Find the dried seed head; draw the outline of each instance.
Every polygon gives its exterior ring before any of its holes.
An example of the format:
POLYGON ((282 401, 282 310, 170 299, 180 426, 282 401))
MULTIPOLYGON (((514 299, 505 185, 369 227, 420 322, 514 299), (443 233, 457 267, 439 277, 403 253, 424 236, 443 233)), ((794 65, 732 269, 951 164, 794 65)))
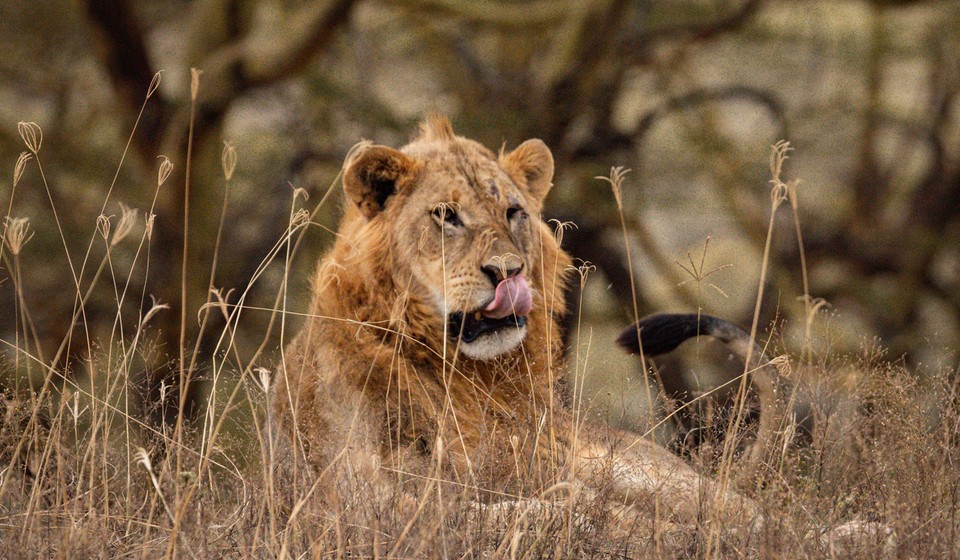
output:
POLYGON ((263 367, 259 367, 255 369, 257 371, 260 384, 260 388, 266 393, 269 393, 271 385, 271 373, 269 369, 263 367))
POLYGON ((157 183, 158 187, 162 185, 167 179, 172 171, 174 166, 167 157, 162 155, 158 157, 161 161, 158 171, 158 178, 157 183))
POLYGON ((622 210, 622 186, 625 177, 631 170, 622 166, 614 167, 612 166, 609 177, 599 176, 594 178, 605 181, 611 185, 612 189, 618 209, 622 210))
MULTIPOLYGON (((783 181, 781 177, 784 161, 789 158, 788 154, 792 149, 788 141, 782 140, 771 146, 770 164, 771 178, 770 183, 772 184, 771 195, 771 203, 774 210, 780 206, 785 201, 791 198, 791 193, 792 187, 783 181)), ((795 200, 795 192, 792 199, 795 200)))
POLYGON ((567 229, 576 229, 579 227, 572 221, 561 221, 556 219, 552 219, 548 222, 554 226, 554 236, 558 245, 562 245, 564 233, 567 229))
MULTIPOLYGON (((293 200, 294 204, 298 198, 302 198, 305 202, 309 200, 309 193, 305 189, 298 187, 293 187, 293 200)), ((292 187, 292 183, 290 186, 292 187)))
POLYGON ((13 186, 16 187, 19 182, 22 175, 25 169, 25 165, 33 156, 28 152, 21 152, 20 156, 19 156, 15 165, 14 173, 13 178, 13 186))
POLYGON ((210 293, 216 301, 212 301, 205 304, 198 309, 198 324, 201 323, 204 315, 210 308, 218 308, 225 319, 229 319, 229 299, 234 290, 230 288, 224 296, 220 288, 210 288, 210 293))
POLYGON ((806 295, 801 297, 804 301, 806 305, 807 311, 805 322, 808 330, 812 328, 812 325, 818 314, 821 310, 830 306, 829 302, 822 298, 812 298, 806 295))
POLYGON ((156 214, 152 213, 146 216, 145 223, 145 232, 148 242, 152 240, 152 236, 156 214))
POLYGON ((781 355, 775 357, 770 360, 769 364, 777 369, 779 376, 784 378, 788 378, 791 376, 792 370, 788 355, 781 355))
POLYGON ((143 466, 146 470, 152 474, 152 462, 149 454, 143 447, 139 447, 135 455, 137 462, 143 466))
POLYGON ((588 261, 581 261, 580 266, 571 266, 567 269, 575 272, 578 276, 581 290, 584 288, 588 277, 590 273, 596 270, 596 266, 588 261))
POLYGON ((779 182, 774 184, 771 190, 771 204, 774 209, 778 208, 782 203, 788 199, 788 190, 787 185, 781 182, 779 182))
POLYGON ((461 212, 461 207, 459 203, 454 201, 448 202, 441 202, 436 204, 434 208, 435 211, 441 214, 441 218, 445 217, 447 212, 461 212))
POLYGON ((224 141, 224 147, 221 156, 221 164, 226 181, 230 181, 233 175, 237 162, 237 155, 235 147, 228 141, 224 141))
POLYGON ((195 68, 191 68, 191 100, 194 101, 197 99, 199 88, 199 81, 202 70, 195 68))
POLYGON ((297 228, 310 224, 310 214, 304 209, 300 209, 295 212, 291 218, 291 228, 297 228))
POLYGON ((97 230, 100 234, 105 240, 109 238, 111 228, 110 217, 101 214, 97 219, 96 226, 97 230))
POLYGON ((507 274, 508 266, 517 260, 522 261, 521 257, 509 252, 501 255, 495 255, 490 258, 491 262, 497 266, 500 272, 502 278, 506 278, 507 274))
POLYGON ((140 323, 140 327, 143 328, 156 314, 165 309, 169 309, 169 305, 165 304, 160 304, 158 300, 154 296, 150 295, 152 303, 150 308, 147 312, 143 317, 140 323))
POLYGON ((114 246, 123 240, 131 232, 137 221, 138 214, 138 210, 134 208, 131 208, 120 202, 121 212, 121 216, 119 220, 118 225, 111 242, 111 246, 114 246))
POLYGON ((35 154, 38 153, 42 143, 42 130, 35 122, 21 122, 18 123, 18 130, 24 142, 30 151, 35 154))
POLYGON ((789 158, 788 153, 793 150, 788 141, 784 140, 780 140, 771 147, 770 166, 771 175, 773 178, 771 182, 779 182, 784 161, 789 158))
POLYGON ((158 71, 153 77, 147 91, 146 98, 148 99, 152 96, 159 87, 161 80, 161 72, 163 71, 158 71))
POLYGON ((80 393, 74 393, 72 399, 65 399, 68 403, 72 400, 72 404, 68 405, 68 409, 70 412, 75 424, 78 422, 80 414, 79 401, 80 393))
POLYGON ((16 257, 28 241, 33 237, 33 233, 29 231, 29 218, 15 218, 7 217, 5 241, 11 252, 16 257))

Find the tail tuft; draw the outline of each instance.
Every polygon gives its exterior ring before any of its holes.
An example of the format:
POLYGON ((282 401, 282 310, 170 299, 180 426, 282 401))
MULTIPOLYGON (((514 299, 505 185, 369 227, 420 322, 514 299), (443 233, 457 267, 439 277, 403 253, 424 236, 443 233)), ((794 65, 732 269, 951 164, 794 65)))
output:
POLYGON ((685 314, 655 314, 639 320, 636 324, 625 328, 617 338, 616 343, 631 354, 640 354, 642 349, 644 355, 650 357, 668 353, 674 350, 685 341, 701 334, 710 334, 713 329, 714 324, 720 320, 709 315, 685 314))
POLYGON ((640 354, 642 349, 644 356, 651 357, 671 352, 686 340, 702 335, 710 336, 723 343, 745 362, 744 375, 749 374, 751 385, 758 395, 761 411, 756 439, 746 457, 747 464, 755 467, 777 440, 778 430, 785 417, 785 405, 779 397, 781 380, 776 369, 771 364, 764 351, 746 330, 731 322, 708 315, 699 314, 656 314, 644 318, 622 331, 616 342, 630 354, 640 354))

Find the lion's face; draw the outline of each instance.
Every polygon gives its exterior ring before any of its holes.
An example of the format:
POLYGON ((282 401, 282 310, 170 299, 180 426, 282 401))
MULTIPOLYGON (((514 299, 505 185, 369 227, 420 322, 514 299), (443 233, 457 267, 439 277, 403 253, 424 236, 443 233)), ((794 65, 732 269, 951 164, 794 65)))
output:
POLYGON ((396 262, 405 264, 396 281, 404 285, 411 295, 434 309, 438 330, 459 343, 462 354, 475 359, 488 360, 515 350, 526 336, 528 315, 533 311, 536 292, 532 268, 539 262, 538 215, 552 178, 553 159, 545 145, 537 140, 528 141, 514 151, 498 157, 475 142, 454 136, 446 121, 431 121, 425 125, 417 139, 400 151, 381 146, 363 145, 349 156, 343 181, 348 194, 369 220, 384 220, 396 262))
POLYGON ((426 162, 421 169, 419 183, 401 209, 396 224, 396 239, 416 240, 397 247, 407 256, 403 260, 415 263, 411 270, 413 279, 426 289, 438 312, 445 318, 448 336, 459 337, 463 354, 478 359, 488 359, 517 348, 526 333, 526 317, 533 307, 529 276, 531 263, 538 256, 528 201, 506 173, 492 160, 468 162, 469 170, 459 164, 463 158, 455 154, 444 154, 426 162))

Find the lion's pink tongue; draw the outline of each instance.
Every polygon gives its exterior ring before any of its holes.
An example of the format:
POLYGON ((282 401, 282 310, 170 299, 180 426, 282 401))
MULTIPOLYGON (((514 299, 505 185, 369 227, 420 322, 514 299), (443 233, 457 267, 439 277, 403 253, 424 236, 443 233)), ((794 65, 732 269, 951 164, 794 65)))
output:
POLYGON ((494 300, 481 312, 485 318, 500 319, 510 315, 525 316, 530 312, 533 306, 531 293, 525 277, 521 274, 506 279, 497 284, 494 300))

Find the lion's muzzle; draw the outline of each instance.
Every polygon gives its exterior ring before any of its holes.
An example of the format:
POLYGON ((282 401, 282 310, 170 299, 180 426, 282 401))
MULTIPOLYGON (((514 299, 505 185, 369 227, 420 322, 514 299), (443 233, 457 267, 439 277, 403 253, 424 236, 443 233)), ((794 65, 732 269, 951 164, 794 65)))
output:
POLYGON ((521 273, 502 280, 498 283, 492 300, 480 309, 470 312, 455 312, 450 314, 448 320, 448 334, 454 338, 459 337, 463 343, 469 344, 476 341, 485 334, 498 332, 507 329, 519 331, 526 325, 526 319, 533 307, 532 295, 525 277, 521 273))
POLYGON ((474 342, 483 335, 509 328, 520 329, 526 325, 526 317, 512 314, 499 319, 486 318, 481 315, 479 319, 477 317, 479 313, 467 314, 460 312, 454 312, 449 316, 448 325, 448 332, 451 337, 455 338, 459 337, 463 342, 469 344, 474 342))
POLYGON ((532 309, 532 296, 524 274, 519 274, 500 281, 496 288, 494 299, 481 312, 484 318, 499 319, 513 315, 521 317, 528 315, 532 309))

